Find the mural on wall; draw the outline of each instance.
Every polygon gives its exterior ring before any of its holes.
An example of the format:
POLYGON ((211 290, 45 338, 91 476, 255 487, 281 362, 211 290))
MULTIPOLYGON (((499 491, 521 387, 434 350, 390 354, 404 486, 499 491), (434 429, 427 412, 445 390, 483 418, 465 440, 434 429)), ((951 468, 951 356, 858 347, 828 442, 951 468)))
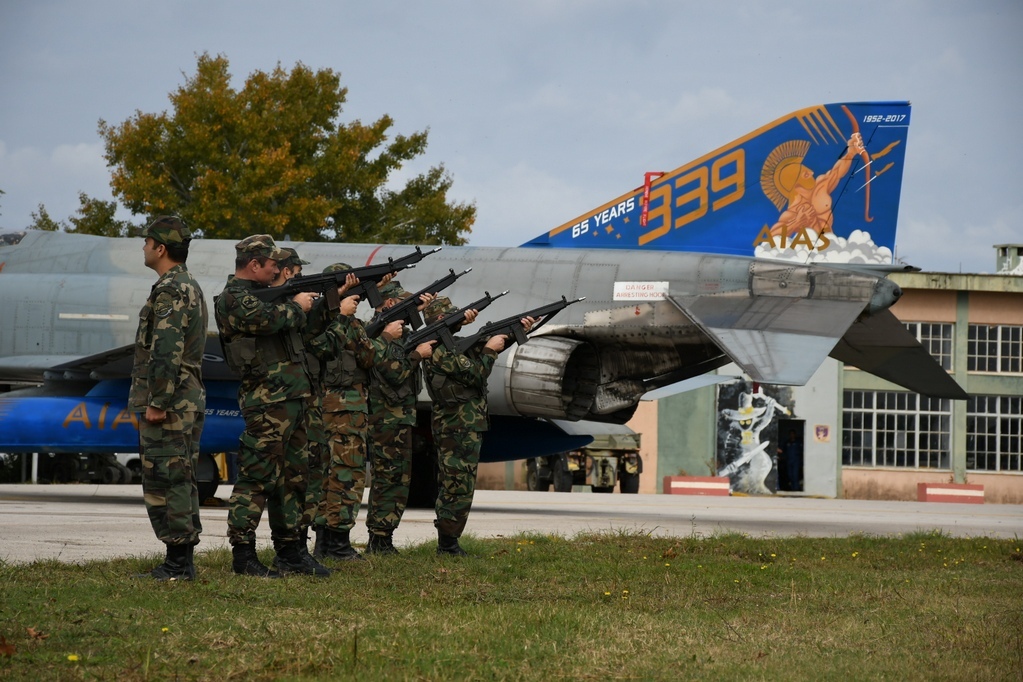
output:
POLYGON ((772 494, 779 488, 776 462, 777 418, 778 413, 791 416, 792 412, 785 404, 792 404, 791 388, 785 387, 765 387, 744 381, 718 386, 717 476, 729 476, 731 491, 752 494, 772 494))

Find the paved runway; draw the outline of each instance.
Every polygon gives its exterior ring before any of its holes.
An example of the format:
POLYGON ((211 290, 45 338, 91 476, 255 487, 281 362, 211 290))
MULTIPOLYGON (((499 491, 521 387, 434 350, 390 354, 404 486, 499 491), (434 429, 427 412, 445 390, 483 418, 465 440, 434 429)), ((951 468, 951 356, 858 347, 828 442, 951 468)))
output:
MULTIPOLYGON (((936 530, 958 537, 1023 538, 1023 505, 985 505, 774 497, 727 497, 535 492, 478 490, 466 533, 482 537, 499 537, 531 532, 556 534, 570 538, 581 532, 623 531, 651 533, 661 536, 705 536, 732 531, 759 537, 841 537, 857 534, 882 536, 936 530)), ((161 554, 163 549, 152 534, 139 485, 22 485, 0 485, 0 560, 21 563, 45 558, 73 562, 133 555, 161 554)), ((435 539, 432 510, 409 509, 394 538, 399 547, 435 539)), ((200 550, 226 546, 226 507, 202 507, 203 532, 200 550)), ((364 513, 352 536, 356 544, 365 542, 364 513)), ((269 543, 269 531, 265 514, 257 533, 260 543, 269 543)), ((226 502, 231 487, 221 485, 217 497, 226 502)))

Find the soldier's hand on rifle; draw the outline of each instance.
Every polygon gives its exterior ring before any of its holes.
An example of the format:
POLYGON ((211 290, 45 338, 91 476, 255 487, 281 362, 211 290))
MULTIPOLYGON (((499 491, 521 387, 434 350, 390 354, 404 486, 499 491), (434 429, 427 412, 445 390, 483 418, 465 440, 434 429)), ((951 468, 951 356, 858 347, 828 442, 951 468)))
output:
POLYGON ((315 293, 309 292, 300 292, 294 296, 292 300, 300 306, 304 312, 309 312, 316 297, 315 293))
POLYGON ((382 333, 387 335, 392 339, 397 339, 402 336, 404 324, 402 320, 396 320, 387 324, 382 333))
POLYGON ((438 340, 434 339, 420 344, 416 347, 414 352, 424 359, 430 357, 433 351, 433 348, 438 340))
POLYGON ((488 339, 484 347, 493 350, 499 353, 504 350, 508 337, 505 335, 496 335, 488 339))
POLYGON ((338 294, 339 298, 343 298, 345 293, 352 288, 356 286, 360 282, 359 278, 352 273, 348 273, 344 284, 338 288, 338 294))
POLYGON ((427 292, 421 295, 420 298, 421 303, 417 306, 417 310, 421 312, 433 301, 437 298, 437 294, 427 292))
POLYGON ((478 315, 478 311, 474 309, 469 309, 471 310, 466 311, 464 316, 466 325, 473 323, 478 315))
POLYGON ((521 323, 526 333, 530 332, 533 326, 538 321, 532 317, 525 317, 521 319, 521 323))
POLYGON ((377 284, 377 288, 380 289, 389 283, 395 277, 396 273, 389 273, 381 278, 381 279, 377 284))
POLYGON ((345 298, 341 301, 340 308, 341 315, 350 316, 355 314, 360 299, 360 295, 353 295, 345 298))

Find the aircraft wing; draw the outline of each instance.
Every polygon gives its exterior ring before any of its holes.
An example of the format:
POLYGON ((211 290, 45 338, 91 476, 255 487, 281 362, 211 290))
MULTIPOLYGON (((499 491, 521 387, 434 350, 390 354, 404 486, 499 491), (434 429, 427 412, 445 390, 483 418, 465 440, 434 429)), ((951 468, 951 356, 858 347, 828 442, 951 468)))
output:
POLYGON ((914 391, 928 396, 961 400, 969 398, 967 392, 946 372, 935 371, 935 360, 889 309, 858 320, 851 326, 831 353, 833 358, 914 391))
POLYGON ((843 333, 861 313, 864 306, 862 302, 850 301, 841 302, 811 299, 738 296, 730 293, 670 299, 686 315, 727 355, 755 381, 785 384, 806 384, 841 338, 843 333))

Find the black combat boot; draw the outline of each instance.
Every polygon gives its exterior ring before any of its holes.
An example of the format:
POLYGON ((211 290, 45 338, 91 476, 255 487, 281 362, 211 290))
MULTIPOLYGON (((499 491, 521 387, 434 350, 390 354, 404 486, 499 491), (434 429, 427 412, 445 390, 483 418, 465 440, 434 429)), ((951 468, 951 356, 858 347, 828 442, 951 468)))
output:
POLYGON ((295 574, 311 575, 319 577, 327 577, 331 576, 331 571, 323 566, 309 554, 306 544, 301 540, 282 542, 275 542, 275 549, 277 553, 276 566, 282 575, 295 574))
POLYGON ((350 529, 337 529, 326 527, 324 529, 325 536, 324 543, 324 557, 330 559, 340 561, 365 561, 364 557, 350 545, 350 529))
POLYGON ((314 526, 313 531, 315 535, 314 548, 312 554, 313 557, 317 559, 321 559, 325 557, 325 541, 326 535, 324 526, 314 526))
POLYGON ((147 574, 143 574, 139 577, 150 576, 158 581, 195 580, 195 570, 193 560, 193 553, 194 545, 173 545, 167 544, 165 561, 147 574))
MULTIPOLYGON (((300 540, 302 547, 306 548, 308 554, 309 527, 300 528, 300 540)), ((276 554, 272 560, 272 565, 274 569, 279 569, 279 554, 276 554)), ((275 541, 275 552, 277 545, 275 541)))
POLYGON ((460 547, 457 537, 443 534, 439 532, 438 537, 437 554, 443 556, 469 556, 467 552, 460 547))
POLYGON ((370 531, 366 551, 367 554, 389 555, 398 555, 399 553, 393 544, 393 531, 387 531, 386 534, 380 535, 370 531))
POLYGON ((240 544, 232 546, 233 562, 232 567, 235 574, 269 578, 279 578, 280 574, 268 568, 260 562, 256 553, 255 546, 251 544, 240 544))

